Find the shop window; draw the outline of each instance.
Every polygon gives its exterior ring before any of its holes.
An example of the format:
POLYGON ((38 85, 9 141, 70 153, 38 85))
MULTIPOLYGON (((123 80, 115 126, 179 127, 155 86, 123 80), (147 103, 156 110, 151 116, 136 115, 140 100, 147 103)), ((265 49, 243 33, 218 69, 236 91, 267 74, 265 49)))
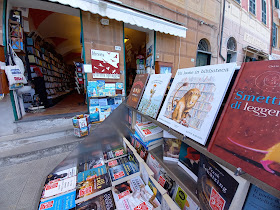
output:
POLYGON ((267 16, 266 13, 266 1, 264 0, 262 0, 262 21, 265 25, 266 23, 267 16))
POLYGON ((226 61, 227 63, 236 62, 237 58, 237 47, 236 40, 232 37, 230 37, 227 43, 227 61, 226 61))
POLYGON ((240 4, 240 0, 235 0, 236 2, 240 4))
POLYGON ((256 14, 255 10, 256 10, 255 0, 249 0, 249 10, 251 13, 255 15, 256 14))
POLYGON ((279 0, 275 0, 275 6, 278 10, 279 8, 279 0))
POLYGON ((272 38, 272 46, 275 47, 277 46, 277 39, 278 33, 278 29, 275 23, 273 23, 273 27, 272 38))
POLYGON ((203 39, 199 41, 198 46, 196 62, 196 66, 201 66, 210 65, 211 57, 210 46, 207 40, 205 39, 203 39))

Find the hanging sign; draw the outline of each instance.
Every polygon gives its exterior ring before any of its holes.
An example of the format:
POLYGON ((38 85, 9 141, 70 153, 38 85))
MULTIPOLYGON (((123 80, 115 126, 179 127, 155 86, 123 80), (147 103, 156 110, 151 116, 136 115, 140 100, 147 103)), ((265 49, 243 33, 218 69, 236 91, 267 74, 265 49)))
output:
POLYGON ((119 59, 119 53, 113 52, 103 51, 97 50, 93 50, 92 48, 91 52, 91 56, 92 68, 93 78, 101 78, 118 79, 120 78, 119 59))

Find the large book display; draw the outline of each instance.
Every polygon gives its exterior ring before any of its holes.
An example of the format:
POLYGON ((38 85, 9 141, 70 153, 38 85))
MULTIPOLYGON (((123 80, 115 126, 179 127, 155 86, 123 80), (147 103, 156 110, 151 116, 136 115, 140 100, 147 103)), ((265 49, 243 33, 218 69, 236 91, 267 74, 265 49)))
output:
MULTIPOLYGON (((280 69, 271 67, 280 65, 279 61, 265 61, 245 64, 241 67, 223 111, 222 117, 217 117, 221 105, 236 67, 234 63, 178 70, 167 96, 162 103, 162 109, 158 104, 150 110, 149 104, 153 105, 153 81, 149 82, 151 86, 147 91, 140 85, 137 93, 143 92, 148 97, 136 96, 132 107, 124 101, 104 122, 94 128, 91 134, 82 141, 74 151, 49 174, 46 180, 38 208, 43 209, 128 209, 144 209, 148 210, 157 209, 169 210, 182 209, 192 210, 197 209, 248 209, 253 205, 266 206, 262 202, 262 195, 266 197, 270 196, 274 203, 272 209, 279 208, 280 195, 279 188, 279 142, 276 138, 266 140, 266 136, 273 137, 277 135, 278 111, 280 86, 280 69), (243 113, 230 115, 230 108, 260 117, 265 114, 276 119, 267 119, 267 124, 273 123, 270 129, 265 125, 256 128, 259 122, 266 119, 253 119, 243 113), (235 103, 231 100, 244 99, 247 104, 246 108, 239 106, 240 100, 235 103), (259 148, 253 148, 261 140, 268 143, 259 148), (254 152, 266 151, 264 157, 254 156, 254 152), (162 129, 161 133, 148 138, 152 131, 162 129), (259 204, 253 203, 253 193, 258 193, 258 200, 259 204), (271 177, 267 179, 263 178, 263 173, 269 173, 271 177), (250 167, 258 167, 254 174, 250 167), (253 102, 262 102, 263 107, 257 105, 253 102), (206 144, 211 139, 210 146, 201 146, 206 144), (158 121, 150 116, 156 117, 159 112, 158 121), (145 125, 150 125, 146 128, 140 128, 145 125), (258 112, 255 107, 260 107, 258 112), (253 151, 249 153, 251 146, 253 151), (260 160, 260 164, 254 164, 260 160)), ((149 84, 148 75, 143 75, 148 80, 141 82, 149 84)), ((161 88, 161 95, 165 95, 165 88, 161 88)))

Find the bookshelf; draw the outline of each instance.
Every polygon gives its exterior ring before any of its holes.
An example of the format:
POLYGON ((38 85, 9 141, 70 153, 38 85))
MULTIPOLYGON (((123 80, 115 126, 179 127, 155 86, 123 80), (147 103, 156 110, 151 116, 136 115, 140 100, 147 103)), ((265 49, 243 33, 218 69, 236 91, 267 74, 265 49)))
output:
MULTIPOLYGON (((171 134, 175 136, 183 142, 187 144, 206 156, 213 160, 217 162, 228 169, 233 172, 233 173, 237 171, 237 168, 224 160, 211 153, 207 150, 207 146, 203 146, 189 138, 180 133, 175 130, 170 128, 167 126, 148 116, 143 114, 137 110, 125 104, 127 108, 131 110, 133 113, 131 118, 135 118, 136 114, 138 114, 145 118, 146 120, 150 121, 167 131, 171 134)), ((251 183, 257 186, 272 195, 278 198, 280 198, 280 194, 278 190, 274 188, 254 177, 246 173, 241 175, 241 177, 247 180, 251 183)), ((170 165, 166 164, 166 162, 161 159, 161 163, 164 163, 163 167, 169 168, 170 171, 172 168, 170 165)), ((180 180, 180 173, 173 173, 173 178, 180 180)), ((155 154, 155 158, 160 159, 160 155, 161 154, 157 153, 157 150, 153 151, 154 150, 151 151, 155 154)), ((185 184, 184 188, 188 188, 189 187, 185 184)), ((186 177, 187 173, 183 172, 186 177)), ((132 119, 132 122, 134 122, 134 119, 132 119)), ((133 125, 132 128, 133 130, 133 125)))
POLYGON ((71 91, 69 90, 71 79, 70 81, 70 76, 66 71, 66 67, 59 58, 55 57, 55 55, 43 48, 41 48, 37 45, 33 43, 35 42, 30 38, 27 38, 27 56, 29 61, 31 73, 32 78, 39 76, 43 77, 45 82, 46 91, 48 96, 46 97, 49 99, 54 99, 66 94, 71 91))

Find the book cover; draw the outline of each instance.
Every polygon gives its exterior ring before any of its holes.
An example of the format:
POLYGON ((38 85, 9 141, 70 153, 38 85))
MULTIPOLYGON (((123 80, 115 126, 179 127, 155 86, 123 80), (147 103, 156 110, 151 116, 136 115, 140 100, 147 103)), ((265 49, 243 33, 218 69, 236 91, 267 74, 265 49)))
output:
POLYGON ((108 104, 108 102, 106 98, 101 98, 99 99, 98 100, 99 106, 107 106, 108 104))
POLYGON ((179 158, 179 155, 182 141, 178 139, 168 138, 163 138, 163 160, 173 161, 174 162, 178 162, 179 158))
POLYGON ((154 139, 162 138, 163 136, 163 129, 153 123, 149 121, 145 122, 139 123, 136 123, 135 128, 135 129, 143 141, 148 141, 154 139))
POLYGON ((116 86, 117 91, 118 90, 122 90, 123 88, 123 83, 118 83, 117 81, 116 86))
POLYGON ((107 165, 108 169, 114 167, 118 165, 120 165, 129 161, 128 157, 120 157, 120 158, 113 160, 107 162, 107 165))
POLYGON ((198 178, 198 173, 200 157, 200 153, 193 148, 187 145, 186 143, 182 142, 180 151, 179 156, 179 160, 178 165, 184 169, 196 182, 198 178))
POLYGON ((57 181, 58 180, 51 181, 47 184, 44 187, 44 189, 42 195, 42 199, 45 199, 54 196, 64 193, 68 191, 74 190, 76 187, 76 176, 74 176, 69 178, 57 181))
POLYGON ((96 122, 100 121, 99 112, 100 114, 100 106, 90 106, 89 109, 90 115, 89 113, 90 121, 91 122, 96 122))
POLYGON ((65 194, 52 198, 40 202, 38 210, 42 210, 46 209, 51 210, 64 210, 75 209, 75 201, 76 191, 73 191, 66 194, 65 194))
POLYGON ((94 99, 89 99, 90 101, 90 106, 99 106, 99 102, 97 98, 92 98, 94 99))
POLYGON ((137 172, 139 172, 139 167, 134 163, 130 161, 114 167, 110 168, 109 167, 109 171, 111 178, 111 180, 114 181, 121 179, 125 177, 133 174, 137 172))
POLYGON ((243 210, 279 210, 280 208, 280 199, 277 198, 273 196, 254 185, 252 185, 247 196, 247 198, 243 207, 243 210))
POLYGON ((162 200, 162 195, 157 188, 151 179, 149 177, 148 185, 151 190, 153 194, 154 196, 155 194, 155 196, 159 202, 160 204, 162 200))
POLYGON ((110 191, 103 194, 88 200, 77 204, 76 206, 76 210, 87 210, 91 209, 98 210, 115 210, 115 204, 111 191, 110 191))
POLYGON ((108 151, 104 151, 103 154, 104 160, 109 160, 117 158, 122 156, 126 154, 125 148, 123 147, 119 147, 114 149, 108 148, 108 150, 106 149, 104 149, 108 151))
POLYGON ((147 162, 146 162, 150 169, 152 170, 154 174, 154 177, 157 181, 160 175, 160 171, 163 169, 156 159, 149 153, 148 155, 147 162))
POLYGON ((115 103, 115 104, 120 105, 122 102, 122 97, 115 97, 115 101, 114 99, 115 103))
POLYGON ((201 144, 205 145, 214 123, 218 112, 236 67, 236 63, 230 63, 226 64, 222 64, 205 66, 185 69, 179 69, 176 74, 157 120, 166 125, 201 144))
POLYGON ((149 76, 148 74, 137 74, 134 81, 132 88, 127 100, 127 105, 128 105, 136 109, 137 109, 138 105, 140 101, 145 87, 149 76))
POLYGON ((100 192, 108 188, 110 188, 107 190, 110 190, 111 184, 110 178, 108 173, 99 176, 91 178, 87 178, 85 181, 79 182, 77 183, 76 188, 76 200, 80 199, 87 196, 92 195, 94 195, 90 197, 96 196, 98 192, 100 192))
POLYGON ((115 99, 113 98, 107 98, 107 104, 110 105, 114 105, 115 103, 115 99))
POLYGON ((72 177, 77 175, 77 169, 76 167, 72 167, 64 170, 55 171, 51 173, 47 176, 45 184, 47 184, 51 181, 53 182, 58 181, 72 177))
MULTIPOLYGON (((182 190, 180 186, 178 186, 175 195, 174 200, 181 209, 188 210, 198 210, 200 209, 196 203, 182 190)), ((214 208, 211 210, 216 209, 218 210, 220 208, 214 208)), ((202 208, 203 210, 205 209, 203 208, 202 208)))
POLYGON ((107 173, 106 167, 107 166, 103 165, 102 166, 94 168, 78 173, 77 180, 77 182, 81 182, 86 180, 87 178, 92 177, 96 177, 104 174, 107 173))
POLYGON ((253 62, 243 63, 234 85, 228 99, 215 131, 208 149, 212 153, 233 165, 240 168, 247 173, 275 188, 280 191, 280 166, 279 162, 280 158, 279 121, 279 96, 280 90, 279 81, 280 71, 279 69, 280 61, 262 61, 260 62, 253 62))
POLYGON ((221 167, 214 161, 201 154, 200 159, 198 177, 198 196, 202 209, 209 210, 216 209, 221 209, 221 210, 229 208, 233 199, 238 188, 239 184, 236 180, 221 167))
POLYGON ((88 96, 89 98, 92 97, 97 97, 98 95, 97 88, 92 86, 88 86, 87 89, 88 96))
POLYGON ((171 75, 171 73, 167 74, 155 74, 151 75, 147 84, 140 103, 138 109, 140 112, 153 118, 156 118, 160 108, 167 86, 170 81, 171 75))
POLYGON ((80 162, 78 165, 78 171, 79 173, 85 171, 105 165, 104 160, 100 157, 96 157, 95 159, 95 157, 91 159, 86 161, 87 162, 80 162))

